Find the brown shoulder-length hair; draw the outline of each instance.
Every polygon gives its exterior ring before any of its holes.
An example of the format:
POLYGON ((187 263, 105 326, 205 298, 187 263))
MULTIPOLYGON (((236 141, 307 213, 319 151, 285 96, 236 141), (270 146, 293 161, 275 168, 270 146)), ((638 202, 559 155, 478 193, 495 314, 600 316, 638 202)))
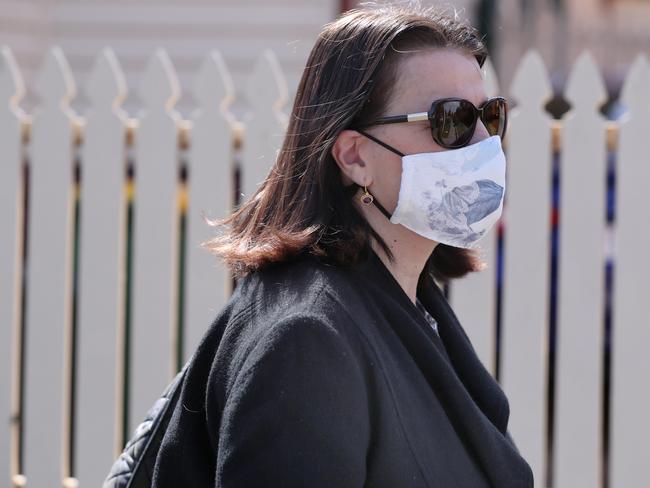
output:
MULTIPOLYGON (((325 26, 312 49, 298 87, 287 130, 278 156, 268 175, 251 197, 227 218, 207 223, 226 229, 222 234, 203 242, 201 246, 223 259, 236 278, 267 265, 293 259, 304 253, 337 265, 351 265, 370 252, 370 237, 374 238, 390 259, 395 259, 386 244, 351 201, 358 185, 344 186, 340 171, 331 154, 333 143, 342 130, 360 125, 381 115, 387 106, 397 77, 397 66, 410 52, 428 48, 452 48, 474 56, 482 67, 488 52, 476 30, 440 10, 415 6, 389 6, 352 9, 325 26)), ((482 269, 484 265, 473 250, 438 244, 423 270, 442 282, 482 269)))

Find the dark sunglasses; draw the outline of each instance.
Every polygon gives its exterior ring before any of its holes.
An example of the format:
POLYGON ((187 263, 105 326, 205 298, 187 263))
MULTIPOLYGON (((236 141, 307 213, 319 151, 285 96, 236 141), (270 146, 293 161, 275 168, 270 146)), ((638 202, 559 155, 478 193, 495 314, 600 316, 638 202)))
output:
POLYGON ((393 116, 382 117, 370 123, 357 127, 362 128, 374 125, 423 121, 430 121, 432 138, 439 146, 449 149, 463 147, 469 143, 474 133, 477 121, 480 117, 490 136, 499 135, 502 140, 506 133, 508 104, 504 97, 494 97, 487 100, 478 108, 470 101, 460 98, 451 97, 434 100, 428 112, 424 112, 393 116))

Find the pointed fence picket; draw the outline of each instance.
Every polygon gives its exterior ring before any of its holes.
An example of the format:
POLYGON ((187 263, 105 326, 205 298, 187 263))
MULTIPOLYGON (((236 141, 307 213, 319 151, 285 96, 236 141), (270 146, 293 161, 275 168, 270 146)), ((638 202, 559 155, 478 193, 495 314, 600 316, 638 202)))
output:
POLYGON ((180 95, 180 88, 172 63, 165 51, 159 49, 149 60, 138 92, 144 106, 137 128, 135 147, 135 180, 133 238, 133 288, 132 315, 131 380, 129 395, 128 432, 132 431, 151 406, 153 400, 165 388, 171 375, 177 370, 178 298, 178 276, 180 211, 178 207, 179 189, 179 115, 173 108, 180 95))
POLYGON ((23 442, 22 449, 24 474, 31 486, 50 486, 70 476, 70 461, 69 456, 71 412, 70 395, 71 384, 73 299, 72 293, 75 243, 74 229, 75 217, 74 196, 75 154, 75 128, 76 116, 68 106, 76 90, 69 67, 61 49, 53 46, 46 55, 34 87, 42 103, 36 112, 31 126, 29 152, 29 187, 26 267, 24 361, 24 405, 22 413, 23 442))
MULTIPOLYGON (((144 110, 131 119, 120 107, 128 92, 117 58, 110 48, 99 53, 85 89, 90 106, 82 119, 69 108, 76 89, 62 50, 56 47, 48 50, 35 87, 41 102, 32 115, 18 108, 25 90, 12 51, 3 46, 0 59, 0 144, 0 349, 0 413, 6 420, 0 428, 0 477, 16 486, 100 486, 115 456, 173 375, 187 360, 232 291, 232 279, 225 267, 200 245, 216 233, 205 220, 226 217, 240 200, 251 197, 269 172, 286 131, 288 91, 280 65, 271 50, 261 54, 241 92, 234 86, 221 54, 211 51, 198 71, 192 91, 197 108, 186 121, 173 108, 181 93, 174 69, 164 49, 154 52, 137 91, 144 110), (251 111, 238 121, 228 109, 236 95, 247 100, 251 111)), ((484 365, 501 383, 510 401, 509 431, 534 472, 536 486, 642 487, 648 455, 643 442, 650 433, 650 394, 644 380, 650 361, 643 348, 650 338, 644 319, 649 268, 642 254, 650 245, 650 234, 645 227, 645 182, 650 180, 650 163, 644 143, 648 132, 650 65, 641 55, 628 74, 621 99, 630 109, 625 121, 605 123, 599 111, 605 96, 601 75, 588 52, 575 62, 564 96, 572 108, 561 121, 552 122, 544 107, 552 94, 547 73, 539 54, 532 50, 522 59, 510 90, 512 111, 504 147, 508 162, 505 206, 502 221, 480 244, 486 270, 450 284, 450 300, 484 365), (608 221, 610 162, 616 162, 616 227, 608 221), (610 264, 609 234, 614 234, 615 280, 608 286, 606 269, 610 264)), ((501 92, 490 62, 485 67, 487 95, 501 92)))
POLYGON ((90 107, 85 119, 81 161, 81 179, 79 227, 79 286, 77 332, 77 356, 80 367, 75 370, 77 379, 73 461, 75 475, 81 486, 100 486, 102 480, 98 476, 112 460, 123 441, 122 436, 124 390, 122 381, 124 364, 124 330, 126 266, 125 251, 127 233, 126 218, 126 194, 125 190, 127 158, 126 148, 127 116, 120 107, 128 92, 121 69, 113 51, 107 48, 97 58, 85 91, 90 101, 90 107))
POLYGON ((501 339, 501 381, 510 403, 510 430, 521 451, 531 466, 537 483, 544 487, 545 480, 546 452, 548 361, 548 342, 550 265, 551 165, 551 122, 543 107, 552 94, 546 70, 539 54, 533 51, 526 54, 516 72, 510 92, 518 105, 511 112, 507 154, 508 166, 504 212, 505 227, 504 239, 503 312, 501 339))
POLYGON ((25 87, 15 59, 10 49, 4 45, 0 52, 0 100, 9 101, 0 112, 0 134, 3 139, 0 145, 0 236, 0 320, 0 403, 0 418, 5 419, 0 426, 0 479, 3 484, 10 479, 10 473, 18 473, 18 445, 19 423, 16 415, 20 410, 21 399, 18 380, 22 357, 22 330, 20 326, 23 320, 22 299, 22 270, 24 238, 24 206, 23 134, 28 118, 18 106, 25 93, 25 87))
MULTIPOLYGON (((449 300, 460 322, 472 339, 477 354, 488 371, 496 377, 497 367, 497 352, 496 348, 497 334, 497 270, 498 261, 497 256, 499 236, 499 223, 481 239, 479 246, 481 258, 487 267, 481 272, 469 274, 465 279, 451 284, 449 300)), ((499 95, 498 81, 492 64, 488 58, 484 64, 484 74, 486 92, 488 97, 499 95)))
POLYGON ((257 61, 246 88, 245 94, 252 109, 247 118, 243 146, 243 160, 247 162, 242 168, 242 181, 243 199, 248 199, 253 195, 265 177, 276 158, 287 123, 287 118, 283 112, 288 96, 288 89, 278 61, 274 53, 269 50, 265 50, 257 61))
POLYGON ((650 177, 650 158, 648 150, 648 141, 650 113, 650 65, 646 56, 640 55, 633 64, 623 87, 621 99, 630 112, 620 128, 617 173, 613 314, 611 416, 610 430, 611 434, 610 453, 611 486, 615 488, 647 484, 647 469, 650 453, 647 447, 647 440, 650 435, 650 384, 647 379, 650 368, 650 355, 647 350, 650 339, 650 328, 647 324, 650 264, 645 254, 650 247, 650 228, 646 225, 648 204, 647 200, 650 177))
POLYGON ((560 198, 559 245, 558 254, 559 264, 557 328, 554 435, 554 458, 555 474, 554 487, 601 486, 603 443, 603 383, 605 308, 605 253, 607 166, 606 126, 599 109, 606 99, 606 91, 594 60, 590 55, 584 53, 576 62, 569 78, 565 96, 573 108, 563 119, 560 198))
POLYGON ((223 218, 234 205, 235 168, 233 162, 234 139, 238 126, 228 107, 235 95, 234 87, 222 56, 218 51, 213 51, 206 58, 195 81, 193 93, 201 108, 196 110, 192 117, 191 140, 188 158, 186 191, 187 197, 187 230, 185 236, 187 262, 183 304, 184 311, 183 362, 187 361, 211 322, 224 305, 227 297, 232 292, 232 281, 224 265, 200 247, 201 243, 213 237, 214 230, 206 224, 204 218, 210 220, 223 218))

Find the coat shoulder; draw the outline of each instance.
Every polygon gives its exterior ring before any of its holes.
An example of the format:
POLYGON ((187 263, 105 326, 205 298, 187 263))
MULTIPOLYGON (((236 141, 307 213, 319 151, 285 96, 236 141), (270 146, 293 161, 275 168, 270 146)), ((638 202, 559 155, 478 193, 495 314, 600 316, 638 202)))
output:
POLYGON ((313 356, 327 352, 327 348, 318 349, 318 344, 337 344, 341 352, 358 358, 364 354, 364 347, 359 335, 359 326, 354 323, 350 310, 360 299, 347 271, 312 260, 300 260, 270 267, 248 275, 238 283, 231 304, 233 310, 224 326, 224 331, 215 355, 212 370, 219 378, 212 378, 211 382, 225 388, 220 394, 227 396, 231 386, 242 369, 273 349, 290 349, 301 348, 313 356))
POLYGON ((347 324, 350 319, 348 311, 362 300, 352 278, 352 272, 348 269, 326 264, 314 259, 304 259, 277 264, 248 275, 238 284, 235 294, 236 307, 237 311, 233 314, 232 327, 243 327, 243 332, 254 335, 267 334, 269 330, 290 317, 303 316, 336 329, 347 324))

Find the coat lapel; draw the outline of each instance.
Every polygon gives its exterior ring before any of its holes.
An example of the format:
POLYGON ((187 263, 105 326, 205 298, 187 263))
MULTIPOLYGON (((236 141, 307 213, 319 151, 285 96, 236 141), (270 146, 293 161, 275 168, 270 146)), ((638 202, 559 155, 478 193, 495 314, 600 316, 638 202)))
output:
POLYGON ((410 354, 427 381, 445 408, 446 413, 464 442, 482 467, 492 486, 529 488, 533 486, 533 476, 529 466, 506 436, 509 408, 507 397, 498 384, 482 364, 468 338, 443 294, 431 278, 421 279, 418 288, 418 296, 423 304, 438 323, 439 337, 432 330, 403 290, 375 253, 371 252, 369 258, 362 266, 361 273, 365 288, 375 295, 376 303, 410 354))
POLYGON ((420 300, 439 323, 439 334, 457 375, 474 401, 483 413, 501 433, 505 436, 509 415, 509 404, 506 396, 501 387, 483 365, 469 339, 444 295, 435 283, 430 279, 419 288, 418 293, 420 300))

